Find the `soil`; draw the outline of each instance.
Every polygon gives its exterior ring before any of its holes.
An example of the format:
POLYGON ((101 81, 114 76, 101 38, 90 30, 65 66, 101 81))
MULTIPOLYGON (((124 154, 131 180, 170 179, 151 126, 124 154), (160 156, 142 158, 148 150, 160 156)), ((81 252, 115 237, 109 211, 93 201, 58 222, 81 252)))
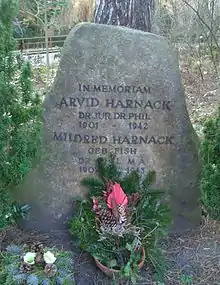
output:
MULTIPOLYGON (((203 224, 199 229, 179 235, 171 235, 161 242, 166 258, 165 265, 169 268, 165 271, 166 273, 164 283, 158 283, 155 279, 155 272, 146 264, 141 271, 141 278, 137 284, 138 285, 183 285, 187 284, 200 285, 220 285, 220 268, 219 264, 220 260, 220 222, 206 219, 203 224)), ((75 255, 73 272, 74 270, 75 281, 77 285, 110 285, 112 281, 105 276, 100 270, 96 268, 95 264, 91 256, 77 249, 72 246, 71 249, 75 255)), ((25 232, 15 227, 9 227, 5 232, 0 234, 0 240, 1 250, 4 250, 8 244, 28 244, 34 241, 39 241, 43 242, 45 246, 57 246, 58 248, 62 248, 58 240, 52 242, 49 236, 45 234, 41 234, 36 231, 30 232, 25 232)), ((119 284, 131 284, 127 282, 119 284)))
MULTIPOLYGON (((147 265, 142 269, 141 278, 138 284, 147 285, 155 284, 160 285, 183 285, 187 284, 202 285, 220 285, 220 222, 211 220, 207 217, 203 220, 203 224, 199 229, 179 235, 173 235, 169 237, 161 243, 167 258, 167 264, 169 265, 164 283, 160 283, 155 280, 154 273, 147 265)), ((213 71, 211 63, 207 61, 203 61, 202 70, 197 68, 192 68, 192 61, 184 51, 180 51, 180 66, 183 84, 185 89, 186 99, 188 111, 193 125, 199 137, 202 137, 202 128, 205 119, 211 116, 216 112, 220 102, 219 92, 217 89, 217 77, 213 71)), ((113 282, 107 278, 96 268, 93 259, 87 254, 69 245, 75 254, 74 269, 76 285, 109 285, 113 282)), ((7 245, 12 243, 17 244, 29 243, 37 240, 42 241, 45 245, 62 247, 58 240, 51 241, 50 236, 36 232, 24 232, 15 227, 10 227, 0 234, 0 250, 4 250, 7 245)), ((39 88, 42 89, 44 80, 40 79, 39 88)), ((39 78, 39 72, 36 77, 39 78)))
POLYGON ((207 59, 207 55, 204 59, 199 60, 203 62, 199 70, 197 65, 194 64, 195 59, 193 54, 188 53, 188 51, 180 50, 179 60, 181 73, 182 81, 185 91, 186 102, 189 115, 194 128, 201 139, 202 137, 202 131, 205 120, 213 116, 216 112, 220 103, 220 92, 218 86, 218 76, 214 70, 212 63, 207 59))

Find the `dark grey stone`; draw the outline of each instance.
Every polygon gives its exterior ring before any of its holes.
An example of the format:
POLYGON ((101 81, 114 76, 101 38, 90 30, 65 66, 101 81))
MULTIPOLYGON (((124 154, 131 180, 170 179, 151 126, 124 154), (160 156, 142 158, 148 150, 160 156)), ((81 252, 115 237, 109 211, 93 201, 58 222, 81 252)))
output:
POLYGON ((200 211, 198 201, 200 196, 198 183, 200 171, 200 167, 197 150, 197 138, 191 125, 186 107, 184 92, 181 82, 177 56, 165 39, 156 35, 126 28, 97 24, 81 23, 70 32, 65 42, 59 67, 52 89, 45 101, 44 127, 45 156, 42 162, 31 174, 26 184, 22 189, 25 199, 33 204, 30 225, 42 230, 55 230, 65 228, 68 220, 72 213, 72 201, 74 196, 79 195, 83 196, 85 192, 80 185, 80 180, 94 171, 94 160, 100 155, 116 151, 121 168, 126 172, 137 168, 144 173, 152 169, 157 171, 157 186, 164 188, 171 194, 171 204, 173 215, 173 231, 181 231, 195 227, 200 224, 200 211))

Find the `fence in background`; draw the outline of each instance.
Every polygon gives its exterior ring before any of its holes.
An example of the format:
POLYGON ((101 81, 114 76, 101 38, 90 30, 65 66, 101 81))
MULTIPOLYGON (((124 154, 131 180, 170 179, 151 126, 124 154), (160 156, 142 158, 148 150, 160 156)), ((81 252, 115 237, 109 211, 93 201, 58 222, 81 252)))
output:
MULTIPOLYGON (((32 64, 37 65, 45 65, 47 61, 45 37, 33 37, 31 38, 17 38, 16 41, 17 41, 16 50, 22 52, 24 58, 30 61, 32 64)), ((48 50, 49 64, 57 63, 59 62, 60 54, 62 48, 67 35, 58 35, 60 36, 55 36, 48 38, 48 50)))
MULTIPOLYGON (((18 38, 16 39, 17 43, 17 50, 22 50, 20 51, 29 50, 44 50, 44 52, 46 48, 46 44, 45 37, 41 36, 43 37, 22 38, 18 38)), ((62 48, 62 47, 67 36, 68 35, 60 35, 58 36, 53 36, 48 38, 48 45, 49 49, 53 49, 53 50, 62 48)))

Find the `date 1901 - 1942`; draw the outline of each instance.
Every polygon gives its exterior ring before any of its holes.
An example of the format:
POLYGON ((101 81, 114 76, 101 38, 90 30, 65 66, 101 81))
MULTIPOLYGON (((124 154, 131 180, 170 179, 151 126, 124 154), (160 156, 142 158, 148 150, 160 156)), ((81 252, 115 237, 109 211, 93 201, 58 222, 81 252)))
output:
MULTIPOLYGON (((148 129, 148 123, 144 122, 129 122, 128 125, 130 130, 141 129, 139 130, 144 130, 148 129)), ((89 121, 91 122, 83 121, 79 121, 79 128, 86 129, 98 129, 99 125, 98 122, 89 121)))

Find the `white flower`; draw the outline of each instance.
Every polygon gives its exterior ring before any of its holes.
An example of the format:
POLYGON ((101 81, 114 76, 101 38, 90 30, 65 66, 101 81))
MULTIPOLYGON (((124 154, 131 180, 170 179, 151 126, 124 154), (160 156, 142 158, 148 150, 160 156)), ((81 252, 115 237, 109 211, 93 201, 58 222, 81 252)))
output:
POLYGON ((56 260, 56 256, 55 258, 54 254, 49 251, 46 252, 46 254, 45 252, 43 256, 45 263, 49 264, 47 263, 53 264, 56 260))
POLYGON ((36 262, 35 261, 36 253, 31 252, 27 252, 25 256, 24 257, 24 262, 29 264, 32 265, 36 262))

